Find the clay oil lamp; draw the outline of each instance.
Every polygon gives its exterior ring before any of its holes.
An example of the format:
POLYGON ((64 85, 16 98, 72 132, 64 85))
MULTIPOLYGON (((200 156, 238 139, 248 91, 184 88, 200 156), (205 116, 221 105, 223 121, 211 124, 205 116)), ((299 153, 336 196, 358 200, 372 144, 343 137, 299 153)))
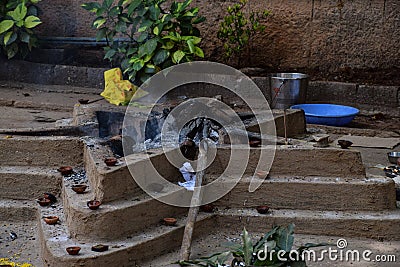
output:
POLYGON ((78 255, 81 249, 79 246, 73 246, 71 247, 67 247, 66 250, 69 255, 78 255))
POLYGON ((87 207, 88 205, 89 209, 94 210, 96 210, 100 207, 101 203, 101 202, 97 200, 92 200, 87 202, 87 207))
POLYGON ((85 193, 86 188, 87 190, 87 185, 85 184, 74 184, 76 185, 72 185, 71 188, 72 190, 78 194, 82 194, 85 193))
POLYGON ((58 170, 61 174, 65 176, 65 175, 69 175, 73 173, 73 168, 70 166, 62 166, 58 168, 58 170))
POLYGON ((54 225, 57 224, 58 220, 59 222, 59 217, 55 216, 47 216, 43 218, 46 223, 50 225, 54 225))
POLYGON ((114 157, 107 157, 104 161, 107 166, 115 166, 117 164, 118 160, 114 157))
POLYGON ((268 213, 269 209, 269 207, 265 205, 260 205, 262 206, 257 206, 256 208, 257 212, 261 214, 264 214, 268 213))
POLYGON ((252 147, 260 147, 261 145, 261 140, 250 140, 249 142, 249 146, 252 147))
POLYGON ((207 213, 212 213, 214 211, 215 207, 214 205, 210 204, 206 204, 201 206, 200 205, 200 210, 207 213))
POLYGON ((50 193, 46 193, 48 192, 44 193, 44 197, 45 199, 49 199, 51 203, 53 203, 57 202, 57 200, 56 196, 50 193))
POLYGON ((40 198, 36 201, 38 202, 40 206, 44 207, 50 205, 51 203, 50 199, 45 198, 43 197, 44 198, 40 198))
POLYGON ((343 149, 347 149, 349 147, 353 144, 351 141, 345 140, 338 140, 338 142, 339 146, 343 149))
POLYGON ((89 102, 89 100, 87 99, 80 99, 77 101, 81 104, 88 104, 89 102))
POLYGON ((108 250, 109 248, 109 246, 108 245, 104 245, 100 244, 98 245, 92 246, 91 250, 97 252, 104 252, 108 250))
POLYGON ((165 225, 170 226, 175 226, 177 222, 177 219, 173 218, 164 218, 163 221, 165 225))
POLYGON ((256 171, 256 176, 262 179, 264 179, 268 176, 269 172, 260 170, 256 171))

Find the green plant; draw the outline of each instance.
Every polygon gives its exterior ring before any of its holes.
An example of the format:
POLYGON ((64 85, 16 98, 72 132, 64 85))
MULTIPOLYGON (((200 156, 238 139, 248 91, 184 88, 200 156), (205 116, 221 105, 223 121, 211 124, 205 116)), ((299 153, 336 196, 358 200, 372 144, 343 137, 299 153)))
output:
POLYGON ((196 25, 204 21, 204 17, 199 16, 199 7, 189 8, 192 0, 186 0, 182 2, 172 2, 168 10, 165 10, 167 0, 120 0, 115 5, 113 0, 104 0, 102 4, 96 3, 87 3, 82 5, 86 10, 94 12, 97 16, 93 22, 93 27, 97 29, 97 41, 106 38, 108 44, 105 48, 105 58, 111 61, 121 61, 121 67, 130 80, 140 84, 157 72, 172 65, 191 61, 196 57, 204 57, 203 51, 199 46, 201 41, 200 32, 196 25))
POLYGON ((307 266, 305 260, 300 257, 302 255, 303 251, 313 247, 324 246, 329 245, 325 243, 316 244, 308 243, 297 249, 296 255, 299 255, 299 258, 294 260, 290 255, 291 254, 294 241, 294 225, 292 223, 286 227, 282 226, 275 227, 267 233, 259 240, 253 244, 252 238, 244 228, 242 235, 242 244, 233 243, 228 245, 229 250, 221 253, 217 253, 210 256, 188 261, 181 261, 178 263, 182 266, 193 266, 216 267, 225 266, 228 259, 234 257, 231 266, 260 266, 303 267, 307 266), (278 251, 284 251, 283 255, 278 256, 278 251))
POLYGON ((248 0, 240 0, 240 2, 227 8, 227 14, 224 18, 223 22, 221 22, 220 28, 217 34, 218 38, 224 43, 224 55, 226 60, 229 60, 231 57, 236 56, 238 61, 238 65, 240 68, 240 63, 243 51, 243 50, 247 48, 252 38, 256 33, 265 31, 266 27, 260 23, 260 19, 264 19, 271 13, 266 10, 262 12, 250 12, 247 16, 243 11, 247 4, 248 0))
POLYGON ((38 11, 37 7, 35 5, 41 0, 10 0, 6 1, 2 1, 0 5, 0 47, 4 54, 6 54, 9 59, 19 54, 23 58, 27 55, 32 48, 36 46, 37 42, 37 38, 34 34, 33 28, 40 24, 41 22, 37 15, 38 11))

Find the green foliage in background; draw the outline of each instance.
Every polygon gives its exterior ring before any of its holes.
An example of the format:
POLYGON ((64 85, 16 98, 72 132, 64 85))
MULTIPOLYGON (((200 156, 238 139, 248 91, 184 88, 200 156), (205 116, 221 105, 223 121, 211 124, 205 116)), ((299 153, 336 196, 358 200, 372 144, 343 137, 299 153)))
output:
POLYGON ((34 33, 34 28, 41 23, 40 19, 38 17, 38 10, 35 5, 41 0, 10 0, 6 1, 2 0, 0 3, 0 49, 9 59, 18 55, 23 59, 37 43, 37 39, 34 33))
POLYGON ((196 25, 204 21, 204 17, 199 16, 199 7, 190 8, 191 0, 187 0, 183 2, 173 2, 168 8, 166 0, 120 0, 115 4, 113 0, 104 0, 102 4, 94 2, 85 4, 81 6, 97 16, 93 22, 93 27, 97 29, 97 41, 106 38, 107 44, 105 58, 111 61, 121 61, 121 67, 130 80, 137 84, 140 84, 159 71, 175 64, 192 61, 197 57, 204 58, 204 52, 199 46, 201 41, 200 32, 196 25))
POLYGON ((247 4, 248 0, 240 0, 240 2, 227 8, 227 14, 220 26, 217 36, 224 44, 225 59, 228 60, 233 57, 237 57, 238 67, 240 67, 240 62, 243 52, 248 46, 251 41, 251 39, 256 33, 265 31, 266 27, 260 23, 260 19, 266 19, 270 12, 266 10, 261 12, 251 12, 247 15, 244 10, 247 4))

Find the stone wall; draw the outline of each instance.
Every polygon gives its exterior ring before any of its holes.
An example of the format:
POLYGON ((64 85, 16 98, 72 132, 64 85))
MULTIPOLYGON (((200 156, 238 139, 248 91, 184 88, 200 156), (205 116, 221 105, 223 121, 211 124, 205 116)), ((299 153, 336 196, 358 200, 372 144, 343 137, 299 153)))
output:
MULTIPOLYGON (((249 0, 249 10, 256 10, 269 9, 273 14, 265 21, 268 31, 256 37, 248 57, 242 62, 242 66, 257 66, 276 70, 309 69, 331 72, 349 68, 354 69, 387 69, 400 67, 400 1, 394 0, 249 0), (345 5, 337 6, 341 1, 345 5)), ((81 8, 80 4, 91 1, 77 0, 43 0, 40 4, 42 11, 41 17, 44 23, 38 27, 42 36, 94 36, 95 32, 90 27, 93 16, 81 8)), ((216 37, 219 24, 224 16, 226 7, 234 2, 222 0, 194 0, 193 5, 200 6, 202 15, 207 16, 207 22, 203 24, 202 31, 204 38, 203 47, 205 48, 208 59, 220 61, 222 53, 221 44, 216 37)))

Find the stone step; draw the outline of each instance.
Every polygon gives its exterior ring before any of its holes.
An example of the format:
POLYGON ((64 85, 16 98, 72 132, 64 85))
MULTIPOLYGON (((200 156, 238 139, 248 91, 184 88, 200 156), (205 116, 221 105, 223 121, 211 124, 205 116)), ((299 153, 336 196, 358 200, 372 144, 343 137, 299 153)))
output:
POLYGON ((380 240, 395 240, 400 241, 400 209, 385 211, 352 211, 347 212, 335 211, 320 211, 273 209, 267 214, 261 215, 254 209, 245 208, 241 209, 230 209, 218 211, 215 228, 221 228, 241 231, 245 226, 248 231, 266 232, 276 225, 286 225, 293 222, 296 226, 296 233, 301 234, 324 235, 340 236, 345 237, 370 238, 380 240))
MULTIPOLYGON (((116 239, 112 238, 108 240, 100 239, 94 236, 85 241, 79 241, 69 235, 69 230, 64 222, 54 226, 46 225, 43 221, 39 224, 40 228, 42 256, 46 266, 68 267, 83 266, 87 267, 108 266, 139 266, 142 261, 157 257, 180 247, 182 240, 186 217, 181 215, 176 217, 178 221, 176 226, 171 227, 160 224, 151 226, 146 224, 145 218, 141 216, 143 226, 146 228, 141 232, 116 239), (66 249, 69 246, 81 246, 80 254, 76 256, 71 256, 67 254, 66 249), (109 250, 101 253, 91 251, 91 247, 98 244, 109 245, 109 250)), ((194 238, 210 229, 214 223, 214 214, 204 213, 199 213, 195 226, 194 238)), ((112 233, 117 229, 128 223, 135 223, 124 220, 119 220, 115 218, 114 222, 102 230, 112 233)), ((80 227, 91 227, 87 222, 80 227)), ((62 210, 58 211, 62 219, 62 210)), ((42 215, 43 213, 46 209, 42 209, 42 215)))
POLYGON ((70 166, 82 165, 83 161, 83 144, 79 138, 67 137, 37 137, 15 136, 11 138, 0 138, 0 166, 38 166, 57 167, 63 165, 72 165, 70 166))
MULTIPOLYGON (((319 235, 343 237, 371 238, 382 241, 387 240, 400 240, 400 210, 376 212, 347 212, 292 210, 272 210, 267 214, 261 215, 251 208, 237 209, 224 209, 220 208, 213 214, 200 213, 195 228, 195 243, 200 239, 206 238, 221 229, 226 232, 241 232, 244 226, 250 232, 265 233, 276 225, 286 225, 293 222, 296 226, 296 234, 319 235)), ((116 266, 149 266, 142 263, 166 254, 171 251, 178 249, 181 243, 183 231, 185 225, 184 216, 179 216, 177 227, 157 226, 149 227, 143 232, 123 238, 110 240, 101 240, 94 238, 84 241, 79 241, 71 237, 64 223, 54 226, 49 226, 41 222, 42 240, 42 254, 47 266, 105 266, 109 265, 116 266), (90 247, 99 243, 109 245, 111 250, 101 253, 91 252, 90 247), (82 249, 79 256, 69 256, 65 251, 65 247, 79 245, 82 249)), ((107 230, 112 232, 123 223, 128 223, 117 220, 107 230)), ((47 210, 42 208, 42 213, 47 210)))
POLYGON ((62 177, 59 172, 53 168, 43 167, 17 166, 0 166, 0 198, 9 199, 33 199, 42 197, 44 192, 48 192, 56 195, 60 195, 62 177))
MULTIPOLYGON (((360 179, 352 179, 321 177, 291 178, 280 177, 276 178, 270 178, 264 181, 259 189, 251 193, 247 192, 251 177, 241 179, 238 184, 232 185, 232 179, 223 178, 220 183, 216 183, 211 194, 232 186, 234 187, 232 191, 214 203, 218 206, 235 208, 248 207, 255 207, 261 205, 267 205, 274 209, 344 211, 367 211, 396 210, 395 190, 393 180, 386 178, 360 179)), ((143 231, 149 226, 158 224, 161 218, 178 216, 187 212, 187 208, 183 208, 167 205, 145 194, 130 197, 126 196, 124 200, 115 201, 104 203, 99 210, 91 211, 86 205, 87 201, 95 198, 92 191, 80 195, 76 194, 69 188, 64 189, 64 203, 68 226, 73 237, 82 240, 94 238, 108 240, 123 237, 139 231, 143 231), (107 231, 116 221, 121 222, 120 226, 113 231, 107 231)), ((184 203, 192 196, 187 190, 176 190, 172 188, 164 188, 163 193, 159 193, 159 198, 163 200, 170 198, 178 199, 184 203)), ((202 198, 207 199, 210 195, 204 193, 202 198)))
MULTIPOLYGON (((321 177, 319 176, 346 178, 365 179, 366 175, 359 151, 330 148, 315 148, 303 145, 291 148, 278 146, 275 151, 272 146, 264 146, 260 148, 251 148, 249 152, 249 158, 246 158, 246 148, 239 146, 239 154, 243 148, 243 159, 236 157, 238 161, 249 161, 244 173, 252 176, 256 170, 268 169, 268 163, 261 162, 258 166, 261 151, 266 152, 268 157, 274 157, 269 176, 303 177, 312 176, 321 177)), ((134 177, 139 177, 151 180, 156 175, 155 170, 167 180, 175 184, 179 181, 183 181, 182 177, 177 168, 171 164, 162 150, 154 150, 150 156, 145 153, 134 154, 121 159, 121 164, 115 167, 107 168, 103 162, 104 156, 110 154, 110 150, 103 146, 96 145, 92 147, 85 147, 85 162, 89 180, 94 185, 96 198, 104 202, 113 201, 127 195, 139 194, 143 191, 135 182, 134 177), (128 170, 127 161, 132 172, 128 170)), ((217 150, 216 157, 206 172, 206 176, 222 174, 230 163, 232 173, 242 173, 241 169, 231 162, 231 149, 222 147, 217 150)), ((178 165, 182 166, 184 159, 179 159, 178 165)), ((167 153, 174 153, 173 150, 167 153)))
POLYGON ((113 240, 129 236, 138 232, 146 231, 150 227, 159 224, 160 220, 166 217, 176 217, 181 215, 187 213, 187 208, 176 207, 165 204, 144 194, 102 204, 98 210, 90 210, 87 206, 87 201, 94 199, 94 195, 92 190, 85 194, 77 194, 69 188, 64 188, 64 210, 69 231, 72 237, 78 240, 88 240, 92 239, 101 240, 113 240), (114 228, 117 225, 111 232, 109 228, 114 228))
POLYGON ((37 210, 38 204, 33 201, 23 200, 12 200, 0 199, 0 221, 15 222, 20 222, 36 220, 38 215, 37 210))
MULTIPOLYGON (((317 177, 312 176, 304 177, 280 177, 274 176, 264 180, 259 188, 253 192, 249 192, 250 180, 259 178, 247 177, 242 178, 230 192, 216 202, 216 205, 236 208, 245 207, 255 207, 261 205, 267 205, 276 209, 288 209, 346 211, 370 211, 391 210, 396 209, 396 196, 395 185, 392 179, 386 178, 361 178, 317 177)), ((221 186, 221 190, 233 182, 228 178, 224 178, 214 187, 221 186)), ((214 191, 218 192, 218 188, 214 191)))

